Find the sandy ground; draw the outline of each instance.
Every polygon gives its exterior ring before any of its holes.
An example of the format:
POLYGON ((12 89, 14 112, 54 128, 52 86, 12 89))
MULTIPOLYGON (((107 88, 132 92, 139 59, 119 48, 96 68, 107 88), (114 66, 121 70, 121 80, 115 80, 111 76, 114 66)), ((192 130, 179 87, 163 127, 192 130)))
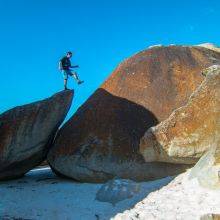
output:
POLYGON ((0 219, 3 220, 19 219, 66 220, 94 220, 102 220, 109 219, 115 216, 115 215, 133 207, 138 202, 144 198, 151 192, 156 190, 169 183, 173 179, 169 177, 160 180, 143 183, 140 183, 140 191, 131 198, 118 202, 114 207, 111 203, 96 201, 96 192, 102 187, 102 184, 96 184, 80 183, 69 180, 59 178, 54 175, 49 168, 42 168, 40 169, 32 170, 24 177, 20 179, 11 181, 3 182, 0 183, 0 219))
POLYGON ((189 172, 177 176, 172 182, 155 192, 151 193, 133 208, 122 213, 116 215, 115 220, 124 220, 130 219, 134 220, 138 219, 155 220, 153 219, 162 220, 195 220, 200 219, 202 215, 209 214, 220 214, 220 189, 216 190, 212 190, 204 188, 199 186, 197 179, 189 180, 188 176, 189 172))
POLYGON ((57 220, 55 219, 70 220, 97 220, 114 219, 118 220, 137 219, 149 220, 153 219, 164 220, 198 220, 203 214, 212 213, 220 213, 220 190, 211 190, 200 187, 196 179, 188 181, 188 173, 181 174, 175 178, 169 177, 151 182, 139 183, 140 191, 131 198, 119 202, 114 205, 110 203, 97 201, 96 196, 103 184, 96 184, 80 183, 69 180, 59 178, 54 175, 49 168, 43 168, 30 171, 24 178, 16 180, 4 182, 0 183, 0 220, 23 219, 34 219, 57 220))

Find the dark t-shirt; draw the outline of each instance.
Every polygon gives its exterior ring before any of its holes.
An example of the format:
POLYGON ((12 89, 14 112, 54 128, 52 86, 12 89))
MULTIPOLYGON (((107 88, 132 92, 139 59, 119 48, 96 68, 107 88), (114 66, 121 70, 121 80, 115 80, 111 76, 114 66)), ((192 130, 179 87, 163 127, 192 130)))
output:
POLYGON ((64 70, 68 70, 71 66, 71 62, 70 59, 65 56, 66 57, 64 57, 60 60, 62 67, 64 70))

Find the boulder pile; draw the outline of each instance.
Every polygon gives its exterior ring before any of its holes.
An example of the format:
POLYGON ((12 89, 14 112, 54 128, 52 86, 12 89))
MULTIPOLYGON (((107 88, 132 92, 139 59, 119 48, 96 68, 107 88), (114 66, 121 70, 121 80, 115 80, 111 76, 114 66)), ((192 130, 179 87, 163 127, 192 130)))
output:
MULTIPOLYGON (((197 149, 195 158, 188 157, 183 155, 185 159, 180 159, 176 160, 175 151, 178 147, 182 153, 182 148, 178 145, 178 141, 174 141, 171 152, 171 158, 165 159, 158 159, 158 149, 163 148, 160 144, 166 144, 166 142, 158 142, 152 134, 148 141, 148 137, 143 141, 143 136, 150 128, 158 125, 168 118, 172 112, 188 103, 192 93, 196 93, 205 76, 202 72, 206 68, 220 63, 220 53, 200 46, 186 47, 188 46, 170 46, 162 47, 154 47, 143 51, 122 62, 110 76, 78 110, 70 119, 59 131, 52 147, 48 155, 48 161, 53 170, 59 175, 69 177, 84 182, 104 182, 115 177, 140 181, 149 180, 177 174, 183 171, 192 164, 195 163, 204 150, 207 149, 207 145, 197 149)), ((201 96, 204 94, 206 98, 199 98, 204 102, 194 106, 199 108, 194 110, 195 118, 196 119, 196 113, 205 122, 196 125, 201 131, 198 135, 202 135, 202 126, 207 126, 204 131, 206 133, 201 142, 209 141, 209 136, 214 128, 209 122, 210 117, 214 120, 218 113, 215 113, 217 99, 213 97, 209 100, 209 96, 201 92, 201 96)), ((179 121, 187 118, 190 130, 193 134, 193 125, 197 123, 189 116, 191 112, 187 112, 188 116, 180 115, 176 123, 188 123, 179 121)), ((174 140, 180 140, 189 134, 178 128, 178 130, 172 134, 174 140)), ((207 87, 206 92, 212 96, 216 87, 214 79, 206 80, 207 81, 214 84, 207 87)), ((195 140, 198 136, 196 132, 197 137, 192 137, 191 140, 195 140)), ((162 135, 161 138, 167 138, 162 135)))

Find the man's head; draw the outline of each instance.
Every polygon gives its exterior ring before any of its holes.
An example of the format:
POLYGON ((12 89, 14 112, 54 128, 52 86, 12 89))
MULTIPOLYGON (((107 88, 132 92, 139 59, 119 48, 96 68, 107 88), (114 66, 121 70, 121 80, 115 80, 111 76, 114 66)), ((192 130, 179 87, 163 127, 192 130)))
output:
POLYGON ((72 52, 70 51, 68 51, 66 55, 68 57, 66 58, 71 58, 72 56, 72 52))

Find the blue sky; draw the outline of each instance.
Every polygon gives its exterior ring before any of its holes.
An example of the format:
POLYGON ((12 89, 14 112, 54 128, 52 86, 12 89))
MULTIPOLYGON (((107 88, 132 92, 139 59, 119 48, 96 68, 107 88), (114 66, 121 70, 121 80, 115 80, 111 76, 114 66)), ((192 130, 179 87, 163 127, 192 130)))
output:
POLYGON ((79 87, 73 81, 69 83, 69 87, 75 89, 74 101, 69 116, 78 108, 109 75, 121 61, 137 52, 155 44, 197 44, 205 42, 212 42, 220 45, 219 25, 220 21, 220 0, 196 0, 192 1, 156 0, 151 1, 143 0, 114 0, 108 1, 98 0, 5 0, 0 0, 0 107, 0 113, 10 108, 45 98, 63 89, 63 81, 62 76, 57 67, 59 59, 69 50, 75 52, 71 63, 80 65, 79 74, 85 83, 79 87))

